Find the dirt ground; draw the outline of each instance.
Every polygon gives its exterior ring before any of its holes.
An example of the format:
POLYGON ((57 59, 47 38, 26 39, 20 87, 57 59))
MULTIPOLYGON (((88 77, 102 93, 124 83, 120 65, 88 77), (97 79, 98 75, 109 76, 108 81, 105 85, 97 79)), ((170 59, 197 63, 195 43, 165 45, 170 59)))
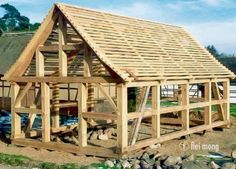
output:
MULTIPOLYGON (((232 124, 230 129, 225 129, 222 131, 207 131, 204 135, 196 134, 191 134, 188 138, 182 139, 177 139, 165 142, 158 149, 159 153, 170 155, 174 155, 195 154, 206 154, 210 151, 218 151, 227 155, 229 155, 232 150, 236 148, 236 118, 232 118, 231 121, 232 124), (202 145, 205 145, 204 151, 202 145)), ((27 156, 35 160, 39 161, 48 162, 52 162, 60 164, 65 163, 74 163, 86 165, 93 163, 99 163, 105 160, 102 158, 92 157, 80 156, 69 153, 45 150, 41 149, 37 149, 26 147, 19 147, 1 142, 0 143, 0 152, 8 154, 22 155, 27 156)))

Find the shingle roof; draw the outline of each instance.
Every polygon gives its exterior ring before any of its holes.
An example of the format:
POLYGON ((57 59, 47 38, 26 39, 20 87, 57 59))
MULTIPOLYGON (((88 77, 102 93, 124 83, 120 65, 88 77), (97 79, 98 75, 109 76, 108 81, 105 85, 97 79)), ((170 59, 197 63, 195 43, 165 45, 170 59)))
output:
POLYGON ((13 65, 18 58, 25 47, 31 38, 32 37, 32 33, 13 33, 9 34, 4 34, 4 35, 0 37, 0 75, 4 75, 11 66, 12 65, 13 65))

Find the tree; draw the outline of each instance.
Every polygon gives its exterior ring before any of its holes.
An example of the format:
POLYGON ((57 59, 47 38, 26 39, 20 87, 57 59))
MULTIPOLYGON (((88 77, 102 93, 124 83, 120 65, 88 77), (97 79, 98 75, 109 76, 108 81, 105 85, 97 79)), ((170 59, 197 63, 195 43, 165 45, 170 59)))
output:
POLYGON ((37 23, 31 24, 29 18, 20 14, 20 12, 13 6, 9 4, 2 4, 0 7, 4 9, 5 10, 5 14, 0 18, 0 27, 2 30, 3 31, 9 32, 16 31, 31 31, 36 30, 39 26, 41 24, 37 23))
POLYGON ((211 54, 217 58, 218 57, 220 57, 220 55, 216 48, 215 49, 214 45, 208 45, 206 48, 211 54))

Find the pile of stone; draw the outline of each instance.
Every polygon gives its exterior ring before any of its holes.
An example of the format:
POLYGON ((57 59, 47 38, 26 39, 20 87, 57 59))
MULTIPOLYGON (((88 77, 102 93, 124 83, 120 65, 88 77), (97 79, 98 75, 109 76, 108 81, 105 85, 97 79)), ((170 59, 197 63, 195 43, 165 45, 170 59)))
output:
MULTIPOLYGON (((117 136, 116 129, 111 127, 109 128, 93 128, 89 130, 88 135, 88 140, 108 140, 116 137, 117 136)), ((72 144, 79 145, 78 138, 78 132, 77 128, 72 128, 74 129, 69 130, 69 132, 67 131, 61 132, 57 134, 51 136, 51 141, 56 142, 61 142, 68 143, 72 144)), ((41 139, 40 137, 39 139, 41 139)))
POLYGON ((141 157, 123 159, 115 160, 106 160, 105 162, 105 166, 106 164, 108 168, 119 168, 130 169, 128 168, 137 169, 189 169, 235 169, 236 167, 236 151, 233 151, 231 157, 227 157, 227 159, 222 159, 221 163, 220 161, 214 162, 211 158, 211 160, 207 158, 201 159, 196 158, 194 155, 190 154, 191 155, 179 156, 170 156, 158 153, 158 152, 155 154, 151 154, 147 152, 144 152, 141 157))
POLYGON ((95 129, 91 130, 88 134, 88 139, 91 140, 108 140, 114 138, 112 137, 116 137, 117 134, 115 129, 113 128, 102 128, 100 129, 95 129))

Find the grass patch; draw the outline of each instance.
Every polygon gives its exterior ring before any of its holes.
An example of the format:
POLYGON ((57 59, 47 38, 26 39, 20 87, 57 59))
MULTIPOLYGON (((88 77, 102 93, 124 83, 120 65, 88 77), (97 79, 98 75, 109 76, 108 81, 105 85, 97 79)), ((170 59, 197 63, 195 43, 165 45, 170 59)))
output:
POLYGON ((232 116, 236 117, 236 104, 230 104, 230 112, 232 116))
POLYGON ((20 166, 28 168, 34 168, 34 167, 42 169, 74 169, 78 168, 76 164, 72 163, 64 164, 59 164, 46 162, 36 161, 28 157, 21 155, 12 155, 8 154, 0 153, 0 164, 12 166, 20 166))
POLYGON ((25 156, 19 155, 12 155, 0 153, 0 163, 3 164, 9 165, 12 166, 23 166, 33 160, 25 156))

